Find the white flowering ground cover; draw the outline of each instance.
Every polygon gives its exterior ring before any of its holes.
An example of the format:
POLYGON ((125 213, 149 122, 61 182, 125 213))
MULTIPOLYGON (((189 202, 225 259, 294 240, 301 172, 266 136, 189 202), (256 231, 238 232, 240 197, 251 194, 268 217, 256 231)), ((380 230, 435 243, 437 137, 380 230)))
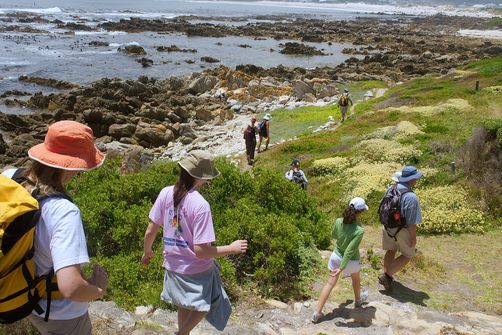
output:
POLYGON ((441 113, 453 112, 454 113, 465 113, 470 112, 474 110, 473 106, 472 106, 466 99, 450 99, 445 102, 436 105, 428 106, 411 106, 391 107, 384 110, 393 112, 392 111, 404 113, 418 113, 422 114, 426 116, 432 116, 441 113))

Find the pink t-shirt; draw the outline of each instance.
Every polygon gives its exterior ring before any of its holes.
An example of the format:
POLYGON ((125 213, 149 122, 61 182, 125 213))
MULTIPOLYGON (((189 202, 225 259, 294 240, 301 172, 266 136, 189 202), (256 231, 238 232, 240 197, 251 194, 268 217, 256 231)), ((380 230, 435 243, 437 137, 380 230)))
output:
POLYGON ((194 244, 200 244, 211 243, 215 241, 215 236, 212 218, 209 203, 204 199, 200 193, 194 190, 189 191, 181 202, 175 214, 173 192, 174 186, 163 188, 150 211, 149 217, 152 222, 158 225, 163 225, 164 259, 164 267, 168 270, 183 274, 193 274, 203 272, 207 270, 213 266, 214 262, 213 258, 207 259, 198 258, 194 251, 194 244))

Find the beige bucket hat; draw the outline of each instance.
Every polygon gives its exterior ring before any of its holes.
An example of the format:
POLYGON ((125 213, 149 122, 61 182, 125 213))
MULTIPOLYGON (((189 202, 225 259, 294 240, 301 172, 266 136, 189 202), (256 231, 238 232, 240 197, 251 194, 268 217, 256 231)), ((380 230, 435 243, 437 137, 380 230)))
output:
POLYGON ((199 179, 205 180, 209 180, 217 177, 220 173, 216 168, 214 164, 214 158, 209 152, 201 150, 192 150, 185 159, 181 160, 178 164, 185 170, 193 177, 199 179))

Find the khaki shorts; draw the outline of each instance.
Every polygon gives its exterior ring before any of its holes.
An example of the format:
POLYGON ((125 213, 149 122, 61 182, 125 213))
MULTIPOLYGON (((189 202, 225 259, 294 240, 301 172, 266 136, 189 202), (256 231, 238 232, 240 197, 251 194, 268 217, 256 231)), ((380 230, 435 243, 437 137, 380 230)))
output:
POLYGON ((33 315, 33 314, 28 317, 31 322, 37 329, 42 335, 92 335, 92 327, 90 318, 88 313, 87 313, 79 317, 73 319, 65 320, 53 320, 49 319, 46 323, 43 318, 33 315))
MULTIPOLYGON (((382 227, 382 245, 384 250, 398 251, 404 256, 408 258, 414 257, 416 253, 415 247, 409 247, 410 234, 408 228, 402 228, 396 236, 397 242, 393 238, 388 235, 386 229, 382 227)), ((389 229, 390 234, 394 235, 398 228, 389 229)))

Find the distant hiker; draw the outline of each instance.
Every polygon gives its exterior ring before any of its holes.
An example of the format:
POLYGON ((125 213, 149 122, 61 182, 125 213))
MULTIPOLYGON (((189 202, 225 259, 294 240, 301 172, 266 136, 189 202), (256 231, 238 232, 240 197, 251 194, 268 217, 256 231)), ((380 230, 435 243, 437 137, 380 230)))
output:
POLYGON ((341 273, 343 277, 351 276, 355 300, 354 304, 356 308, 361 307, 368 297, 368 292, 366 291, 361 294, 360 275, 360 261, 359 246, 364 234, 364 230, 358 220, 359 215, 363 212, 369 210, 363 198, 355 197, 350 202, 343 212, 343 218, 336 219, 332 234, 336 241, 336 246, 328 262, 328 268, 330 271, 328 281, 322 289, 316 309, 312 317, 312 322, 317 323, 323 316, 322 310, 332 290, 336 284, 341 273))
POLYGON ((307 189, 308 181, 306 177, 304 172, 300 169, 300 162, 298 159, 294 159, 292 162, 290 170, 286 172, 285 177, 289 180, 298 184, 305 190, 307 189))
POLYGON ((421 210, 417 196, 412 190, 415 186, 422 173, 412 166, 407 166, 402 169, 400 176, 396 175, 398 182, 387 190, 380 204, 379 211, 380 220, 383 225, 382 234, 383 248, 386 252, 384 259, 384 272, 378 279, 379 283, 388 291, 392 289, 393 275, 402 269, 416 253, 416 235, 417 225, 422 222, 421 210), (399 257, 395 257, 398 250, 401 254, 399 257))
POLYGON ((263 151, 267 150, 270 140, 270 121, 272 117, 271 114, 267 113, 259 123, 258 125, 259 133, 259 142, 257 147, 257 151, 260 152, 262 140, 265 139, 265 148, 263 151))
POLYGON ((245 128, 243 133, 244 133, 243 137, 245 141, 247 161, 250 166, 254 163, 254 157, 257 140, 256 142, 256 135, 259 131, 258 127, 255 125, 256 121, 256 117, 253 116, 251 119, 251 123, 245 128))
MULTIPOLYGON (((89 263, 89 259, 80 211, 68 195, 64 185, 80 172, 94 169, 102 165, 106 156, 95 147, 92 129, 76 121, 59 121, 49 126, 44 142, 34 146, 28 150, 28 155, 32 160, 31 165, 26 170, 22 169, 6 171, 3 175, 23 184, 33 197, 37 199, 40 207, 40 214, 35 226, 34 251, 35 277, 47 275, 53 280, 57 277, 57 287, 53 287, 52 293, 42 297, 35 309, 28 318, 41 334, 80 335, 91 335, 92 327, 88 312, 88 302, 101 298, 105 295, 108 281, 106 271, 101 267, 95 264, 90 278, 85 278, 82 271, 82 266, 89 263)), ((21 277, 13 286, 23 284, 27 279, 21 277)), ((27 270, 25 274, 23 266, 23 276, 30 276, 27 270)), ((2 285, 2 294, 6 286, 2 285)), ((33 290, 31 294, 39 294, 33 290)), ((16 313, 24 313, 19 309, 16 313)))
POLYGON ((188 157, 179 162, 180 172, 178 180, 174 186, 165 187, 158 196, 149 214, 150 222, 144 237, 144 253, 142 257, 143 264, 148 265, 154 254, 152 246, 159 229, 163 227, 164 258, 163 265, 166 269, 164 277, 164 287, 160 298, 178 307, 178 335, 187 335, 205 317, 216 329, 223 331, 231 314, 230 302, 221 282, 219 265, 215 262, 214 258, 232 254, 244 253, 247 248, 247 240, 237 240, 228 245, 215 247, 211 244, 216 240, 213 225, 210 206, 197 189, 208 181, 218 176, 219 172, 214 165, 212 157, 206 151, 194 150, 189 153, 188 157))
POLYGON ((340 96, 338 100, 338 106, 339 106, 342 118, 341 121, 342 123, 345 119, 345 117, 349 107, 349 102, 351 106, 353 103, 351 99, 351 96, 348 89, 344 89, 344 91, 340 96))

